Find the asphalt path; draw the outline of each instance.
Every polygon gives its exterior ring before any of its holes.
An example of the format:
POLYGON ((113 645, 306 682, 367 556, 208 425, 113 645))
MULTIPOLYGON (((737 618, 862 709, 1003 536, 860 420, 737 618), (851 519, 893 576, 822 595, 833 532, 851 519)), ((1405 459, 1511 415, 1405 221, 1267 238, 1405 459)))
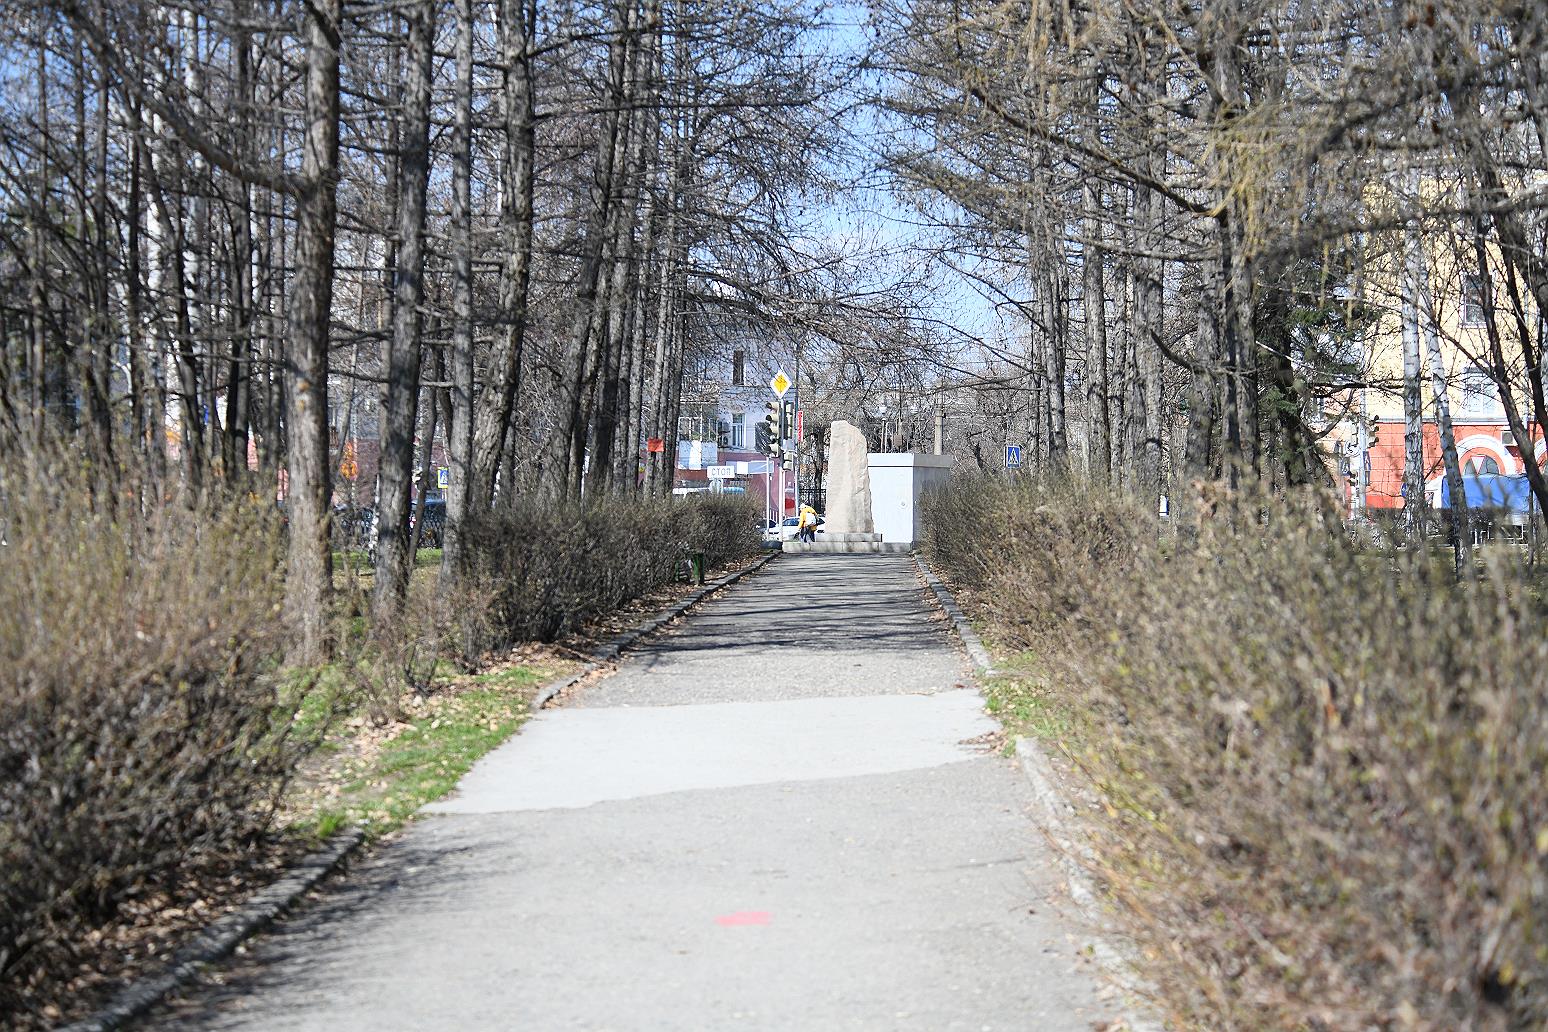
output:
POLYGON ((615 673, 540 715, 470 772, 456 791, 298 915, 258 940, 220 977, 153 1018, 155 1027, 284 1030, 393 1029, 1087 1030, 1106 1027, 1114 1011, 1085 955, 1086 937, 1064 908, 1059 878, 1019 770, 982 742, 995 728, 905 555, 786 555, 628 655, 615 673))

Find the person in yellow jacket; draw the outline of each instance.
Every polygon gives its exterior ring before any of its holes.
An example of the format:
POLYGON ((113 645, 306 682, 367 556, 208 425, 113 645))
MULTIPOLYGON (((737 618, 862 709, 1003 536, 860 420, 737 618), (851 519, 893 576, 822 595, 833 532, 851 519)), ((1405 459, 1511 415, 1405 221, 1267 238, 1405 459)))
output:
POLYGON ((818 519, 815 511, 809 504, 802 504, 799 511, 798 528, 798 540, 810 542, 814 542, 818 519))

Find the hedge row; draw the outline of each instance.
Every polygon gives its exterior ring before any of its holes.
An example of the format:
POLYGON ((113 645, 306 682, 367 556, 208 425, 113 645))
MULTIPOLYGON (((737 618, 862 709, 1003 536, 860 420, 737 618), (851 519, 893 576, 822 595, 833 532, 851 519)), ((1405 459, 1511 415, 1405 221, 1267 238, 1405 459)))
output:
POLYGON ((9 492, 5 542, 0 552, 0 837, 0 1014, 20 1007, 34 983, 78 963, 85 932, 111 920, 128 901, 156 899, 189 870, 241 849, 264 828, 278 790, 308 746, 291 734, 294 705, 286 706, 274 664, 282 648, 280 532, 270 506, 238 502, 191 511, 180 506, 141 511, 134 492, 107 497, 69 483, 9 492))
MULTIPOLYGON (((110 490, 100 476, 63 472, 52 479, 0 480, 0 671, 0 1015, 33 1016, 66 979, 90 962, 94 930, 112 924, 128 904, 140 911, 172 899, 196 872, 240 864, 263 840, 283 790, 321 733, 332 705, 309 688, 315 679, 283 668, 283 528, 273 505, 252 497, 189 507, 180 501, 146 506, 150 493, 129 473, 110 490)), ((746 557, 760 546, 756 511, 740 498, 705 498, 679 502, 605 503, 505 510, 471 528, 468 569, 442 593, 422 628, 419 606, 411 608, 400 631, 364 641, 350 633, 336 667, 363 670, 420 663, 440 646, 431 627, 449 609, 477 628, 482 647, 557 637, 672 579, 683 556, 701 550, 713 566, 746 557)))
POLYGON ((1175 534, 1143 506, 1101 492, 1001 481, 964 482, 926 501, 926 552, 979 599, 1003 643, 1034 652, 1075 730, 1060 743, 1106 804, 1092 826, 1093 867, 1139 939, 1141 966, 1180 1025, 1202 1029, 1528 1029, 1548 1025, 1548 616, 1522 569, 1497 556, 1475 583, 1455 584, 1418 559, 1357 546, 1318 498, 1213 498, 1198 508, 1210 514, 1197 529, 1175 534))
POLYGON ((476 621, 465 622, 464 630, 484 649, 522 641, 550 641, 674 579, 688 555, 702 551, 709 566, 719 566, 755 554, 761 543, 756 506, 740 496, 697 495, 682 499, 651 501, 610 501, 548 505, 535 501, 497 510, 465 528, 466 558, 458 591, 477 601, 476 621))

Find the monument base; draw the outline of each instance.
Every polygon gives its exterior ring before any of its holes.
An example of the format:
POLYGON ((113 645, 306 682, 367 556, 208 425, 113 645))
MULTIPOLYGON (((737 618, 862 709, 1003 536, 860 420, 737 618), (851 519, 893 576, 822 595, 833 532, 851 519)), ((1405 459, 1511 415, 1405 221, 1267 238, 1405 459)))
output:
POLYGON ((782 542, 782 550, 788 553, 836 553, 855 554, 878 553, 906 553, 912 549, 909 544, 883 541, 880 533, 849 532, 826 534, 819 532, 815 541, 807 542, 796 540, 782 542))

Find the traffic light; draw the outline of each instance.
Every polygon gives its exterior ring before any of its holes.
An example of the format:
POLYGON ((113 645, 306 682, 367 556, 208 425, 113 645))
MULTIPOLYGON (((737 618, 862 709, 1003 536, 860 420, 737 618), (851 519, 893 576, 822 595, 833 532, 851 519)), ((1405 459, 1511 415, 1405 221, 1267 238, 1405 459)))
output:
POLYGON ((793 436, 794 416, 794 399, 786 399, 781 401, 779 408, 778 432, 780 441, 783 442, 793 436))
POLYGON ((764 435, 769 455, 778 456, 781 451, 782 437, 778 425, 780 406, 771 401, 766 403, 766 413, 763 421, 764 435))

